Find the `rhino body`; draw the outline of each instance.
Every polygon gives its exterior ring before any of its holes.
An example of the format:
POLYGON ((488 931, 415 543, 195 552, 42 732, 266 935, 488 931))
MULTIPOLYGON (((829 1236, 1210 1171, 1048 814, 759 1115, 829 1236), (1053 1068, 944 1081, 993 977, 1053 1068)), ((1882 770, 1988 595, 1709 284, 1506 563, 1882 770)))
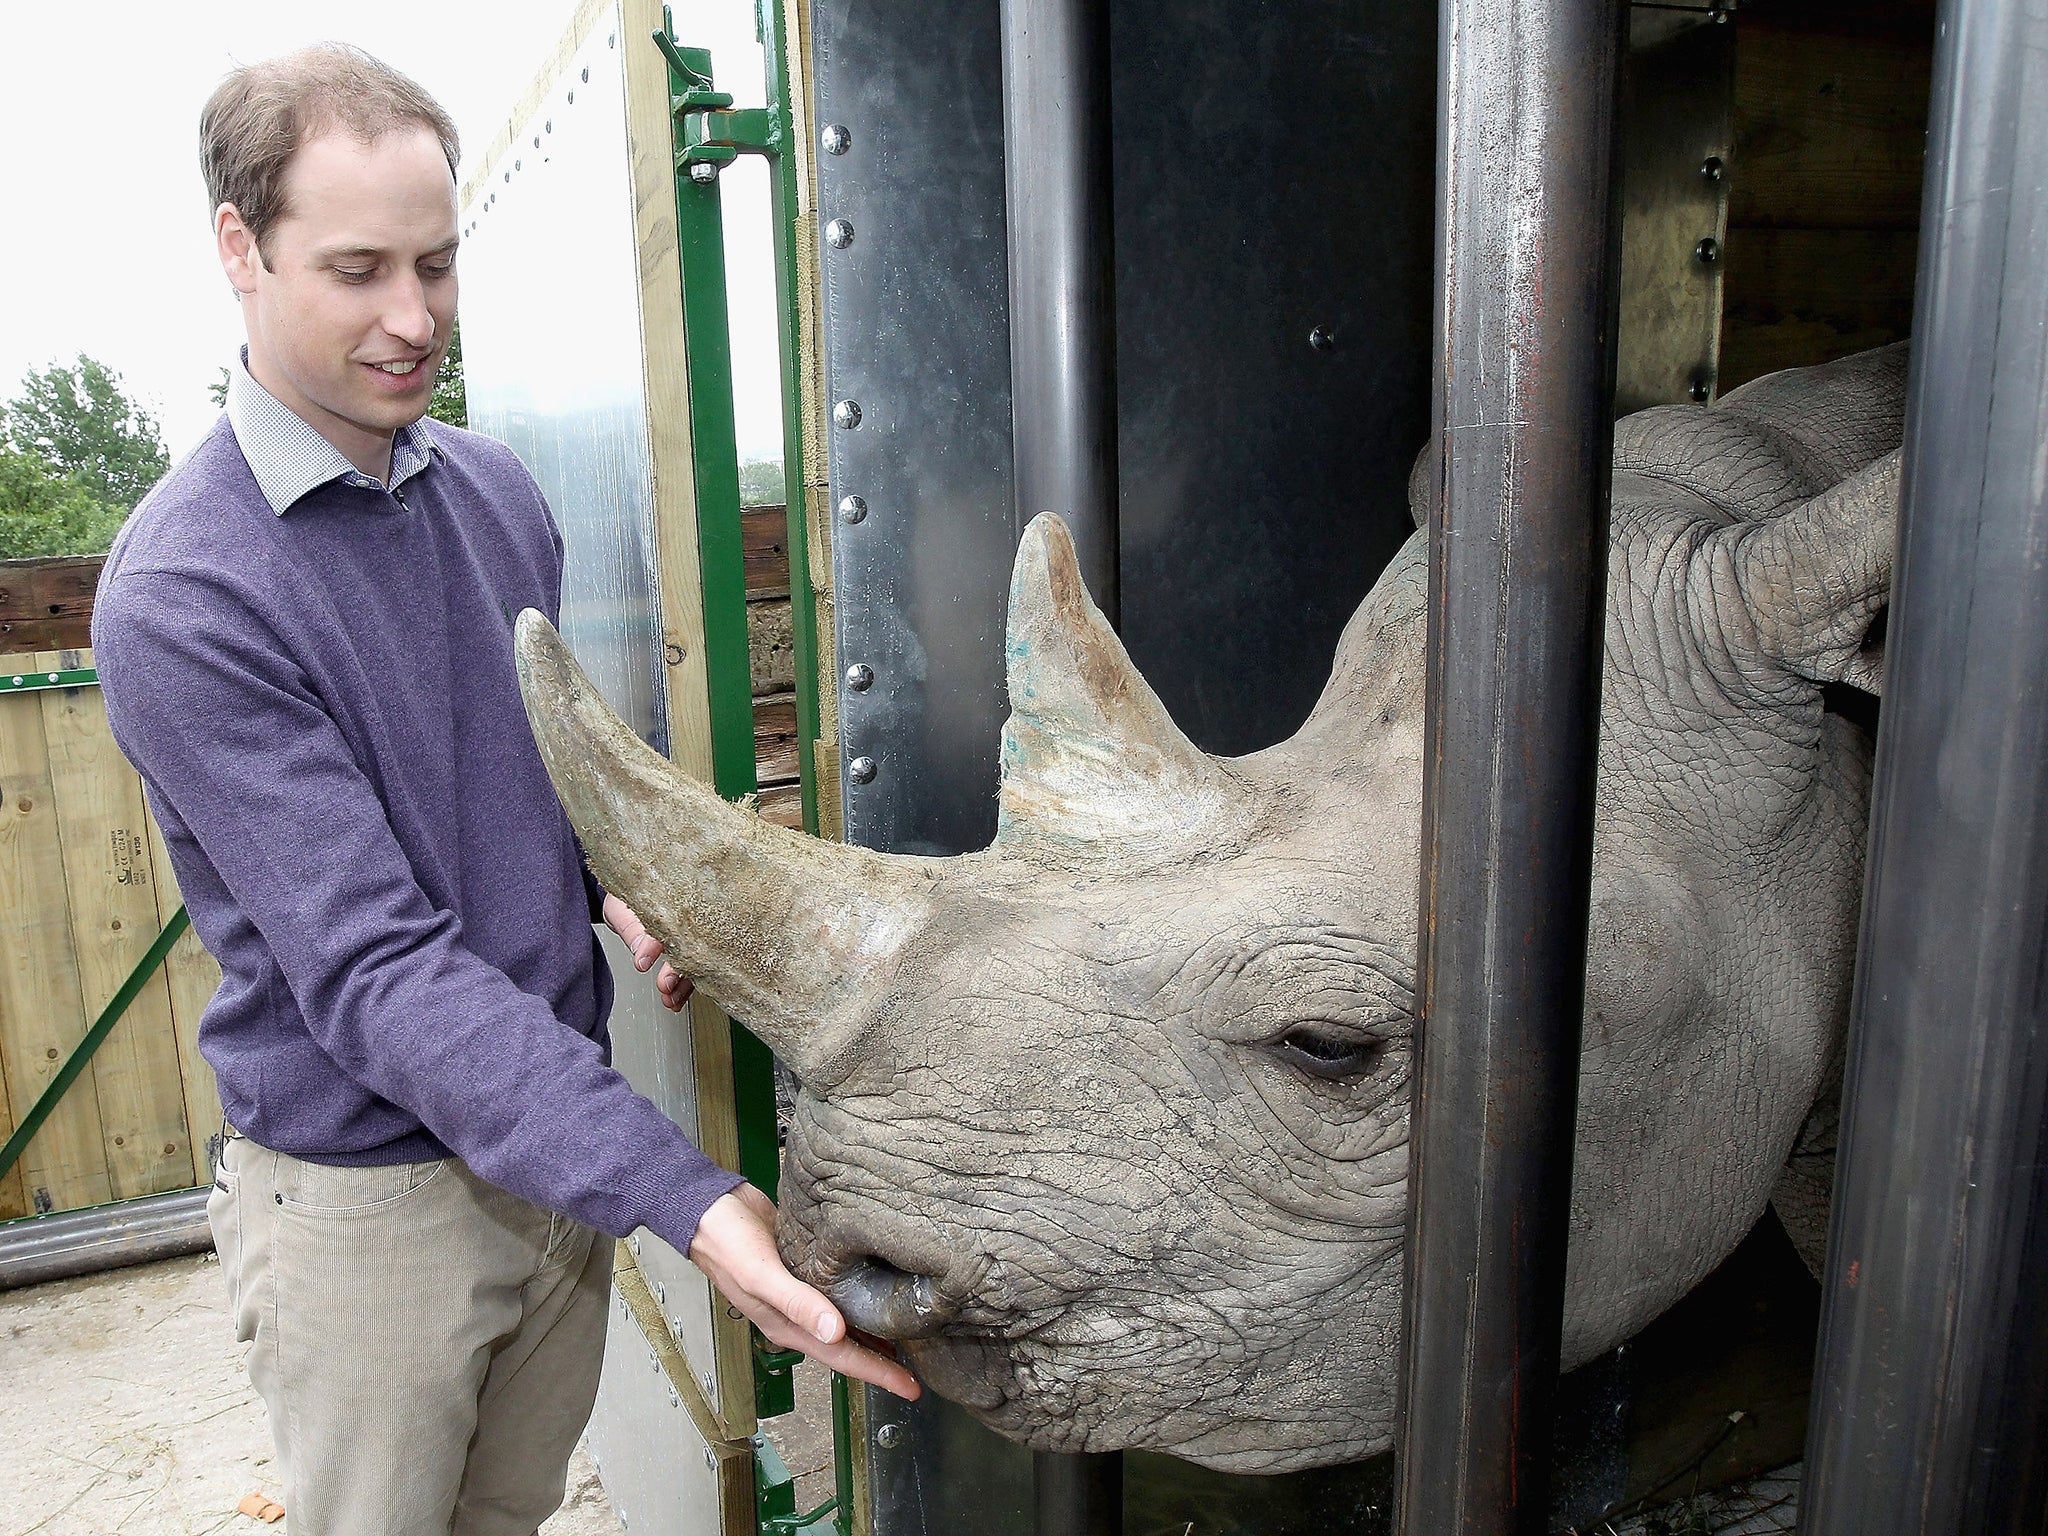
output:
MULTIPOLYGON (((780 1242, 793 1269, 839 1298, 853 1321, 900 1338, 921 1378, 1005 1434, 1049 1450, 1147 1447, 1234 1472, 1276 1472, 1369 1455, 1391 1444, 1407 1187, 1423 741, 1426 534, 1417 532, 1346 628, 1328 689, 1295 738, 1244 759, 1207 758, 1182 737, 1089 600, 1058 522, 1041 518, 1021 545, 1012 596, 1000 832, 989 851, 953 859, 900 858, 815 843, 729 808, 642 746, 603 708, 541 620, 522 620, 519 660, 539 743, 601 880, 632 903, 711 994, 753 1023, 805 1082, 789 1133, 780 1242)), ((1618 423, 1584 1049, 1571 1221, 1565 1360, 1579 1363, 1630 1337, 1718 1264, 1763 1213, 1832 1067, 1847 1006, 1867 814, 1868 739, 1827 707, 1829 684, 1875 691, 1882 658, 1868 640, 1888 593, 1903 395, 1903 348, 1757 381, 1710 408, 1661 406, 1618 423)), ((1796 1170, 1784 1191, 1824 1210, 1824 1192, 1796 1170)))

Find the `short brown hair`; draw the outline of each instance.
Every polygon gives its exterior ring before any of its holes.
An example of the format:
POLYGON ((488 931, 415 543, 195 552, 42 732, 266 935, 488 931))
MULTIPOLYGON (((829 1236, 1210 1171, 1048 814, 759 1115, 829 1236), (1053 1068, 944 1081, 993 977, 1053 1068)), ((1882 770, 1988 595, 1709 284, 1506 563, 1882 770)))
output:
POLYGON ((354 46, 329 42, 235 69, 219 84, 201 113, 200 158, 212 211, 224 203, 234 204, 261 251, 265 234, 288 212, 284 184, 290 162, 301 146, 323 132, 338 129, 368 145, 391 131, 422 126, 436 134, 453 176, 460 154, 456 127, 444 109, 416 82, 354 46))

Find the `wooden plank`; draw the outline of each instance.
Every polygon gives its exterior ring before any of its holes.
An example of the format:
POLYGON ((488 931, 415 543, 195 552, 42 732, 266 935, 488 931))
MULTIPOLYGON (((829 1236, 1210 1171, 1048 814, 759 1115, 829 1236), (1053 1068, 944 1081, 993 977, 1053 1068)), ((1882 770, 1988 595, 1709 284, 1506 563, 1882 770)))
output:
POLYGON ((796 704, 794 692, 755 698, 753 711, 757 783, 764 788, 795 782, 799 779, 796 704))
POLYGON ((86 555, 0 562, 0 656, 89 645, 90 620, 99 577, 106 556, 86 555))
MULTIPOLYGON (((114 743, 97 686, 45 691, 39 697, 82 997, 87 1017, 96 1016, 132 972, 160 931, 141 783, 114 743)), ((194 1170, 167 982, 160 969, 133 1001, 94 1059, 94 1085, 101 1118, 109 1191, 115 1200, 192 1186, 194 1170)), ((89 651, 42 652, 39 663, 53 670, 91 666, 89 651)))
MULTIPOLYGON (((198 1049, 198 1034, 201 1015, 220 984, 220 967, 200 941, 196 931, 189 927, 174 944, 165 964, 195 1185, 212 1183, 223 1115, 213 1071, 198 1049)), ((168 923, 183 901, 160 828, 152 815, 148 823, 150 855, 154 874, 159 926, 168 923)))
MULTIPOLYGON (((41 694, 0 695, 0 912, 0 1056, 6 1060, 10 1129, 40 1097, 88 1028, 77 973, 55 797, 46 756, 41 694)), ((102 1128, 90 1066, 25 1150, 20 1165, 22 1199, 29 1211, 49 1211, 103 1203, 110 1197, 102 1128)))
POLYGON ((1905 338, 1911 329, 1918 239, 1916 230, 1754 228, 1731 231, 1726 247, 1727 302, 1723 317, 1719 377, 1722 391, 1781 368, 1812 365, 1905 338))
POLYGON ((741 518, 746 594, 750 602, 790 595, 790 579, 786 508, 782 505, 762 505, 742 509, 741 518))
POLYGON ((1869 35, 1775 19, 1762 10, 1743 16, 1738 36, 1733 163, 1730 168, 1730 230, 1750 225, 1909 229, 1918 227, 1931 69, 1932 31, 1869 35))
POLYGON ((797 830, 802 830, 802 805, 800 785, 795 782, 762 789, 756 796, 755 809, 762 820, 797 830))

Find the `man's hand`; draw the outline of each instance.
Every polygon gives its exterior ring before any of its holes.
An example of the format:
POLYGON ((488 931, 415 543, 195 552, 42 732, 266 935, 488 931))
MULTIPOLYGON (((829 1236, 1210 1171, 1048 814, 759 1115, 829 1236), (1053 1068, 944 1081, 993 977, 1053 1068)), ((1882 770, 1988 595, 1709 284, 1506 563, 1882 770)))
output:
POLYGON ((713 1282, 719 1292, 779 1348, 799 1350, 835 1370, 883 1388, 909 1401, 922 1393, 918 1382, 901 1364, 849 1340, 843 1316, 823 1294, 794 1277, 782 1263, 772 1235, 776 1209, 766 1195, 751 1185, 742 1185, 712 1204, 703 1216, 687 1255, 713 1282))
MULTIPOLYGON (((638 915, 617 896, 607 892, 602 909, 603 920, 628 946, 637 970, 644 973, 663 955, 664 946, 660 940, 648 933, 638 915)), ((673 1012, 680 1012, 693 991, 693 982, 664 962, 656 978, 657 990, 663 1006, 673 1012)))

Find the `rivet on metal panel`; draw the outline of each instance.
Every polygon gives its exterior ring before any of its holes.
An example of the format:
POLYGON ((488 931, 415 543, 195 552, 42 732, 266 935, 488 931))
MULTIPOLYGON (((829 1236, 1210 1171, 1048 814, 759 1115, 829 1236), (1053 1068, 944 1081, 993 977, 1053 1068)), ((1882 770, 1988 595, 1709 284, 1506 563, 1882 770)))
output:
POLYGON ((832 248, 844 250, 854 242, 854 228, 850 221, 842 218, 832 219, 827 225, 825 232, 826 241, 832 248))
POLYGON ((884 1449, 892 1449, 900 1443, 903 1437, 901 1426, 891 1423, 882 1425, 877 1429, 875 1437, 877 1445, 884 1449))
POLYGON ((668 1395, 672 1408, 678 1408, 681 1406, 680 1399, 680 1395, 677 1389, 672 1384, 668 1389, 668 1395))
POLYGON ((864 691, 872 685, 874 678, 873 668, 864 663, 856 663, 848 668, 844 679, 849 689, 856 692, 864 691))
POLYGON ((1334 335, 1326 328, 1320 325, 1313 328, 1308 339, 1312 348, 1319 351, 1331 351, 1335 345, 1334 335))
POLYGON ((582 82, 587 84, 589 80, 589 69, 586 67, 581 70, 581 78, 582 82))
POLYGON ((833 410, 833 420, 838 427, 847 430, 852 430, 858 426, 862 418, 862 409, 858 402, 848 399, 837 403, 833 410))
POLYGON ((694 161, 689 166, 689 179, 700 184, 707 184, 716 180, 718 175, 718 168, 716 164, 702 161, 694 161))
POLYGON ((841 155, 847 152, 851 142, 851 133, 844 125, 832 124, 826 126, 821 133, 821 145, 828 154, 841 155))
POLYGON ((854 783, 864 785, 872 782, 877 777, 878 765, 872 757, 863 755, 855 758, 848 764, 848 776, 854 783))
POLYGON ((662 1369, 660 1361, 657 1355, 650 1349, 648 1353, 648 1359, 651 1370, 658 1374, 662 1369))
POLYGON ((630 1252, 637 1258, 641 1252, 641 1240, 638 1233, 634 1233, 629 1237, 628 1244, 630 1252))
POLYGON ((714 1372, 706 1371, 700 1378, 705 1391, 706 1395, 715 1401, 718 1396, 714 1372))
POLYGON ((704 1452, 706 1464, 708 1469, 716 1470, 716 1457, 714 1451, 707 1447, 704 1452))
POLYGON ((862 522, 868 514, 868 506, 863 497, 855 495, 849 495, 842 498, 838 504, 838 510, 841 521, 848 525, 856 525, 862 522))
POLYGON ((1726 164, 1720 156, 1707 156, 1700 166, 1700 175, 1709 182, 1720 182, 1726 178, 1726 164))
POLYGON ((656 1280, 652 1288, 653 1292, 658 1304, 665 1303, 665 1283, 656 1280))
POLYGON ((1706 237, 1701 239, 1695 247, 1693 253, 1696 260, 1705 265, 1711 265, 1718 261, 1720 254, 1720 248, 1717 240, 1712 237, 1706 237))

